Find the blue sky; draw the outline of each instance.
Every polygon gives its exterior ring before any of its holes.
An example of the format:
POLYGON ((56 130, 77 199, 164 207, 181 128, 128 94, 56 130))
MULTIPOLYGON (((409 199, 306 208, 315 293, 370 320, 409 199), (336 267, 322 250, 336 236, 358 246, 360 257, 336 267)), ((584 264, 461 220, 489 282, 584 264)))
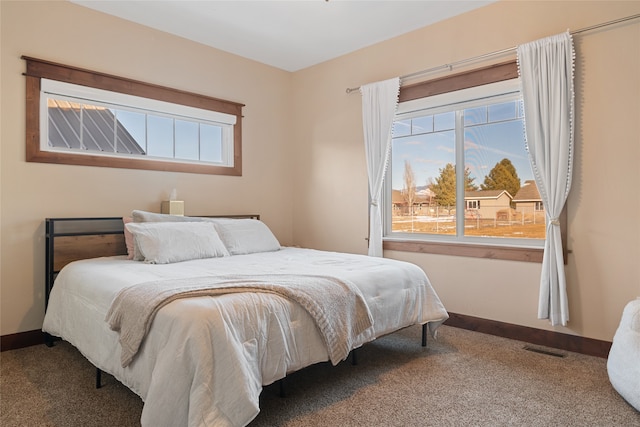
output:
MULTIPOLYGON (((524 143, 523 126, 520 112, 510 111, 516 103, 503 103, 487 110, 483 108, 465 110, 465 167, 469 168, 475 184, 479 186, 494 166, 504 158, 508 158, 514 166, 522 183, 533 178, 524 143)), ((425 185, 439 176, 439 170, 449 163, 455 164, 455 151, 454 130, 446 130, 454 126, 445 119, 438 128, 437 116, 433 122, 419 118, 413 118, 413 135, 395 137, 393 141, 392 158, 392 188, 402 189, 404 182, 404 162, 409 159, 414 173, 417 187, 425 185), (426 123, 424 128, 419 127, 426 123)), ((407 122, 396 124, 394 135, 409 133, 407 122)), ((452 113, 448 113, 450 119, 452 113)))
POLYGON ((118 121, 122 124, 149 156, 168 158, 174 158, 174 137, 175 139, 175 158, 190 160, 199 160, 213 162, 222 162, 222 128, 218 126, 191 121, 174 119, 157 115, 146 114, 122 110, 117 110, 118 121))

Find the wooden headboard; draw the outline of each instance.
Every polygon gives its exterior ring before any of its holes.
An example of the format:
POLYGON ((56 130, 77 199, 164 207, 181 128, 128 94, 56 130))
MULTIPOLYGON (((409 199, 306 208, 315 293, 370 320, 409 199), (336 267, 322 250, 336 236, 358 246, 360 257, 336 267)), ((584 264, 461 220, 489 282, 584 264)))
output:
MULTIPOLYGON (((73 261, 106 256, 126 255, 127 251, 124 236, 124 226, 122 217, 87 217, 83 218, 45 218, 45 239, 46 243, 45 268, 45 309, 48 303, 49 296, 58 272, 66 265, 73 261)), ((259 214, 247 214, 245 215, 232 215, 200 216, 211 218, 240 218, 261 219, 259 214)))

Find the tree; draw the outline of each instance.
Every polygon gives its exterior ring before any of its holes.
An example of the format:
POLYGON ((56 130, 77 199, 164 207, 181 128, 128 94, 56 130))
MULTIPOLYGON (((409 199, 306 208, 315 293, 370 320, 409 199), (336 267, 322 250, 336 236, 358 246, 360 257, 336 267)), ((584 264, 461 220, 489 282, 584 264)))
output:
POLYGON ((454 206, 456 198, 456 186, 455 167, 449 162, 445 167, 440 169, 440 175, 435 179, 435 183, 433 184, 431 189, 435 195, 436 203, 441 206, 454 206))
POLYGON ((478 186, 474 184, 475 177, 471 177, 469 168, 465 168, 465 191, 474 191, 478 190, 478 186))
MULTIPOLYGON (((454 164, 448 163, 445 167, 440 169, 440 175, 435 179, 435 183, 431 185, 431 190, 434 192, 436 201, 440 206, 446 206, 448 207, 455 206, 456 200, 456 174, 454 164)), ((477 186, 473 182, 475 178, 471 177, 469 168, 465 168, 465 191, 473 191, 477 190, 477 186)))
POLYGON ((411 166, 411 163, 407 160, 405 160, 404 171, 404 187, 402 191, 403 198, 407 203, 408 208, 409 206, 409 214, 413 216, 413 204, 415 200, 416 194, 415 176, 411 166))
POLYGON ((519 177, 515 168, 509 159, 504 158, 494 166, 494 167, 485 178, 484 182, 481 186, 481 190, 506 190, 513 198, 516 194, 521 186, 519 177))

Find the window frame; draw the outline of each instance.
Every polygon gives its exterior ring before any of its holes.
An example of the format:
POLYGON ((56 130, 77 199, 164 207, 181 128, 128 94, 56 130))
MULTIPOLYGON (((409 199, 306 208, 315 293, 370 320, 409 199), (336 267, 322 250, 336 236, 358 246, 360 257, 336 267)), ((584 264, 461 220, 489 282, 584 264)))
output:
MULTIPOLYGON (((515 246, 505 245, 498 242, 489 244, 464 241, 444 241, 425 239, 423 235, 402 238, 383 235, 383 249, 388 250, 483 258, 531 262, 542 262, 544 247, 515 246)), ((399 96, 399 103, 424 98, 470 88, 518 78, 517 62, 514 60, 505 62, 405 86, 401 86, 399 96)), ((566 207, 561 214, 560 219, 563 241, 563 249, 566 241, 566 207)), ((564 249, 565 263, 567 259, 567 249, 564 249)))
POLYGON ((148 83, 29 57, 22 56, 27 65, 25 74, 26 80, 26 162, 34 162, 136 169, 237 176, 242 176, 242 112, 243 104, 148 83), (225 166, 172 159, 165 160, 153 158, 130 158, 96 154, 47 151, 41 149, 40 132, 40 112, 41 82, 42 78, 145 98, 232 115, 237 118, 233 130, 233 158, 231 166, 225 166))

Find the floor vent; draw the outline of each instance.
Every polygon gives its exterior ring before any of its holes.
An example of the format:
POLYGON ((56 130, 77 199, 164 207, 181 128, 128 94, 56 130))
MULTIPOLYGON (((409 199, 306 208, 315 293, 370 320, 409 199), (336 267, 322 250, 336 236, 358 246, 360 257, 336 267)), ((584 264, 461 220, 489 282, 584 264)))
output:
POLYGON ((529 347, 528 345, 523 347, 525 350, 534 352, 538 353, 562 358, 566 356, 565 354, 559 353, 556 352, 530 346, 529 347))

